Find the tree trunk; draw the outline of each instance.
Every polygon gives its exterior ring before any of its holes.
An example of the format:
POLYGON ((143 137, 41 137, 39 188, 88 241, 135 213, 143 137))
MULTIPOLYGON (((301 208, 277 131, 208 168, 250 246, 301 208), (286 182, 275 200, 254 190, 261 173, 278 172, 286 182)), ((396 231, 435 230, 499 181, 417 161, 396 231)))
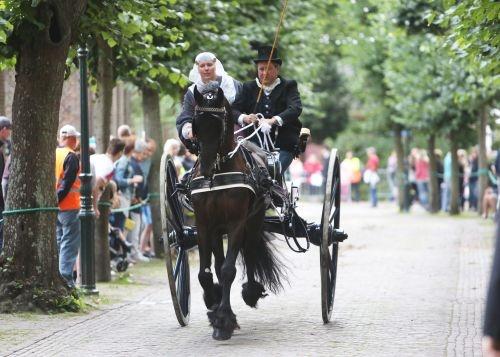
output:
MULTIPOLYGON (((41 30, 27 21, 15 28, 18 33, 14 33, 17 53, 16 72, 16 84, 13 102, 12 155, 9 196, 6 204, 9 210, 32 208, 56 207, 54 164, 60 102, 69 47, 74 35, 72 30, 83 11, 86 1, 82 0, 64 1, 54 1, 41 2, 34 11, 34 18, 40 23, 46 26, 41 30)), ((22 213, 6 216, 4 220, 4 251, 0 259, 0 311, 13 311, 30 310, 36 307, 46 310, 59 309, 75 309, 74 300, 66 298, 70 292, 59 275, 56 239, 56 211, 38 211, 31 213, 22 213)))
POLYGON ((152 214, 153 226, 153 246, 156 257, 159 258, 163 256, 163 247, 161 243, 162 233, 159 194, 159 173, 163 144, 162 130, 160 118, 160 99, 159 94, 156 90, 146 87, 142 87, 143 103, 144 123, 146 135, 154 140, 158 146, 152 158, 152 163, 148 179, 148 183, 149 191, 152 196, 150 201, 152 214))
POLYGON ((101 154, 105 152, 109 143, 113 94, 114 81, 113 78, 113 57, 112 50, 107 43, 107 42, 100 37, 97 38, 98 49, 98 63, 97 86, 97 97, 93 123, 94 127, 94 133, 96 137, 96 152, 101 154))
POLYGON ((434 213, 439 212, 440 208, 440 199, 438 182, 437 169, 437 165, 435 151, 435 135, 429 135, 428 142, 429 164, 429 169, 430 173, 429 178, 429 212, 434 213))
POLYGON ((395 146, 395 150, 397 158, 397 170, 396 177, 398 188, 398 204, 400 212, 404 211, 405 207, 404 208, 405 183, 404 176, 405 178, 404 165, 404 148, 402 140, 401 131, 401 125, 396 125, 394 129, 395 146))
POLYGON ((457 152, 458 148, 458 144, 456 141, 456 134, 452 132, 450 135, 450 147, 452 167, 451 178, 451 188, 450 211, 450 215, 457 215, 460 213, 459 198, 459 176, 458 159, 457 152))
POLYGON ((100 214, 98 219, 96 220, 95 229, 95 263, 96 281, 101 282, 107 282, 111 281, 110 257, 109 244, 109 222, 110 206, 112 194, 112 186, 108 183, 103 191, 99 201, 99 210, 100 214))
POLYGON ((6 80, 6 76, 4 71, 0 71, 0 116, 5 116, 6 114, 6 97, 5 99, 6 93, 6 86, 5 84, 6 80))
POLYGON ((123 91, 124 110, 123 119, 122 117, 123 124, 132 125, 131 114, 131 98, 132 96, 130 91, 125 87, 123 91))
POLYGON ((478 170, 480 174, 478 182, 478 210, 479 214, 483 214, 483 208, 482 204, 484 193, 488 185, 488 174, 487 176, 488 163, 486 151, 486 128, 488 120, 488 107, 486 104, 482 109, 479 120, 478 135, 479 152, 478 155, 478 170))

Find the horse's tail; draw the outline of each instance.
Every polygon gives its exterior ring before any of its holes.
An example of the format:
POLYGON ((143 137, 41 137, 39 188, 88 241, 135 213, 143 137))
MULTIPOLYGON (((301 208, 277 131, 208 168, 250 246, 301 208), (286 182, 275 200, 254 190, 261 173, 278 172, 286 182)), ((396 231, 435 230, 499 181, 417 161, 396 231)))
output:
POLYGON ((264 231, 263 226, 265 211, 264 198, 257 198, 249 214, 245 230, 245 240, 242 249, 242 254, 245 268, 253 267, 255 279, 263 284, 270 292, 277 293, 283 288, 282 280, 286 280, 286 267, 277 256, 271 240, 274 236, 270 233, 264 231))

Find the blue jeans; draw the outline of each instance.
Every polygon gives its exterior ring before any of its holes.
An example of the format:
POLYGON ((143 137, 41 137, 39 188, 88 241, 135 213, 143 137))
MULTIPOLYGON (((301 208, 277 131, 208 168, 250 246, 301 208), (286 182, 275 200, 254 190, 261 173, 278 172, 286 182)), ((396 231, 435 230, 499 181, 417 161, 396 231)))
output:
POLYGON ((285 172, 288 168, 293 160, 294 156, 292 152, 287 151, 283 150, 280 150, 279 157, 280 165, 281 163, 282 174, 286 173, 285 172))
POLYGON ((476 180, 470 180, 469 183, 469 208, 477 210, 478 206, 478 181, 476 180))
POLYGON ((153 223, 152 220, 152 215, 151 208, 149 204, 147 204, 141 207, 142 222, 145 226, 150 225, 153 223))
POLYGON ((355 202, 359 202, 360 200, 360 183, 351 183, 351 195, 352 195, 351 199, 355 202))
POLYGON ((67 282, 70 286, 74 286, 73 277, 73 268, 75 264, 80 246, 81 240, 80 229, 79 210, 69 210, 67 211, 59 211, 57 218, 57 241, 59 253, 59 271, 61 275, 67 282))
POLYGON ((370 193, 371 203, 372 207, 376 207, 378 203, 377 191, 377 187, 375 185, 374 187, 370 187, 370 193))
POLYGON ((418 190, 418 198, 421 205, 427 209, 429 201, 428 196, 428 182, 424 181, 416 181, 417 186, 418 190))
POLYGON ((448 212, 451 199, 451 182, 447 181, 443 181, 442 185, 441 196, 441 210, 445 212, 448 212))

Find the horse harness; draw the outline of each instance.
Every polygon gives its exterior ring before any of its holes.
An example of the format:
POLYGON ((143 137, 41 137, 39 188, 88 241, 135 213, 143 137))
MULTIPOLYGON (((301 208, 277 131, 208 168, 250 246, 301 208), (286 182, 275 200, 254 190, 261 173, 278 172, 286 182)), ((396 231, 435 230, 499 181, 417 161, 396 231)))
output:
MULTIPOLYGON (((255 195, 261 195, 269 191, 276 177, 280 175, 279 164, 276 157, 271 154, 267 155, 267 162, 259 164, 256 159, 248 149, 242 146, 239 150, 243 156, 249 173, 239 172, 223 172, 215 173, 210 177, 201 176, 197 177, 193 177, 194 169, 185 182, 183 191, 189 196, 201 193, 223 190, 234 188, 245 188, 251 191, 255 195)), ((212 114, 220 113, 224 115, 222 119, 216 115, 212 116, 222 120, 223 129, 219 144, 220 148, 224 143, 227 130, 227 124, 225 118, 227 112, 225 107, 204 107, 196 105, 195 109, 195 113, 201 113, 206 112, 212 114)), ((221 156, 218 152, 215 164, 216 171, 220 171, 222 164, 232 159, 228 154, 221 156)), ((193 122, 193 134, 196 135, 196 129, 193 122)), ((200 163, 197 160, 195 167, 200 163)))
MULTIPOLYGON (((227 131, 227 126, 225 118, 227 112, 225 107, 204 107, 196 105, 195 108, 195 113, 199 112, 204 113, 202 112, 207 112, 211 114, 214 113, 219 113, 224 114, 222 119, 215 115, 211 115, 214 117, 222 121, 222 134, 219 141, 219 147, 222 147, 224 144, 227 131)), ((216 169, 220 170, 220 164, 226 162, 228 159, 228 154, 221 157, 219 153, 217 153, 217 157, 215 163, 216 169)), ((196 138, 196 128, 194 120, 193 123, 193 134, 196 138)))
MULTIPOLYGON (((273 184, 273 181, 269 174, 268 169, 258 165, 255 159, 249 151, 245 148, 241 146, 240 151, 244 157, 248 173, 240 172, 222 172, 216 173, 209 177, 201 176, 193 177, 194 169, 187 179, 184 185, 184 192, 189 196, 201 193, 215 191, 224 190, 234 188, 245 188, 249 190, 255 195, 260 195, 268 191, 273 184)), ((195 167, 200 163, 197 160, 195 167)))

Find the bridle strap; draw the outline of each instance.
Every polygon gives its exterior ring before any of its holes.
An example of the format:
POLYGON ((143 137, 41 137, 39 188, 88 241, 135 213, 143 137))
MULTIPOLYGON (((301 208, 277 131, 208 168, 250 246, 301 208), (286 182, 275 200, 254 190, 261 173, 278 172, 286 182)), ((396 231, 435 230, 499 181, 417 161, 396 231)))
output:
POLYGON ((209 107, 205 107, 195 106, 195 111, 206 112, 224 113, 226 113, 226 108, 224 107, 219 108, 209 107))

